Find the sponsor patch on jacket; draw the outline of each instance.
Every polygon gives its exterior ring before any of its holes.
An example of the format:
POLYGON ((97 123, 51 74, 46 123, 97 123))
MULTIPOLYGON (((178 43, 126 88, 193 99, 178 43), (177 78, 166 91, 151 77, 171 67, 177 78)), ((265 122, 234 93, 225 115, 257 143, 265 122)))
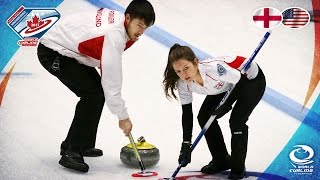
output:
POLYGON ((220 76, 225 75, 227 70, 221 65, 219 64, 217 64, 217 69, 218 73, 220 76))

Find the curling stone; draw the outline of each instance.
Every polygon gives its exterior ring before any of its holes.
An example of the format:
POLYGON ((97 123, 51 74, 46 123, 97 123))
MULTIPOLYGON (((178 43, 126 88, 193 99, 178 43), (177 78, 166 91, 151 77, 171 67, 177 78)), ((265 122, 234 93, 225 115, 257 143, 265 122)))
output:
MULTIPOLYGON (((159 161, 160 158, 159 149, 158 149, 153 145, 146 142, 143 136, 141 136, 137 141, 136 146, 141 159, 145 167, 148 167, 156 165, 159 161)), ((129 166, 138 168, 139 167, 139 162, 134 153, 133 148, 131 144, 128 144, 121 149, 120 156, 121 162, 129 166)))

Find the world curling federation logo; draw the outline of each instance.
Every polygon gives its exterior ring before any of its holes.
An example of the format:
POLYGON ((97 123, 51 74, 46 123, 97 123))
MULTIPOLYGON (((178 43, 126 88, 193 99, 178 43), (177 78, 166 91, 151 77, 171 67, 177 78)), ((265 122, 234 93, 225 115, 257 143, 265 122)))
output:
POLYGON ((26 8, 22 5, 16 12, 11 15, 7 21, 7 25, 23 40, 18 40, 18 45, 23 46, 36 46, 38 42, 38 39, 42 37, 60 18, 60 13, 56 9, 52 8, 26 8))
POLYGON ((296 148, 294 149, 290 152, 289 157, 291 161, 293 168, 290 169, 289 172, 292 173, 299 175, 307 174, 310 175, 313 173, 314 166, 312 164, 314 161, 312 159, 314 155, 314 150, 310 147, 306 145, 297 145, 292 147, 296 148))

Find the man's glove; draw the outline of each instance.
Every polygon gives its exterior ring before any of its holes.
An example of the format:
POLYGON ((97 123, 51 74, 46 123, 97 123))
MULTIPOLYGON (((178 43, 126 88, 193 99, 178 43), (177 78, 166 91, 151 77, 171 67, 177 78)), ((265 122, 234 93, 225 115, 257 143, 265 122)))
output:
POLYGON ((218 119, 220 118, 230 111, 232 108, 232 106, 228 104, 224 103, 224 104, 217 109, 218 110, 213 110, 212 113, 213 116, 216 115, 216 118, 214 119, 218 119))
POLYGON ((189 163, 191 162, 191 143, 187 142, 183 142, 181 146, 180 154, 179 156, 178 163, 182 165, 180 166, 184 167, 189 163), (182 162, 183 160, 184 162, 185 163, 181 164, 182 162))

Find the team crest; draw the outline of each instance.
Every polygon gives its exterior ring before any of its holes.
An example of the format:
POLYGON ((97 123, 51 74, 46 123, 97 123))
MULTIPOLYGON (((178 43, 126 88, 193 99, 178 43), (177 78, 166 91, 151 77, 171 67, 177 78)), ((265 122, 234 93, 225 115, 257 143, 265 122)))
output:
POLYGON ((7 21, 7 25, 23 40, 19 40, 18 43, 19 46, 35 46, 38 44, 38 40, 60 19, 60 13, 56 9, 52 8, 26 8, 22 5, 16 12, 12 14, 10 18, 7 21))
POLYGON ((226 70, 222 65, 218 64, 217 65, 217 70, 219 75, 221 76, 226 74, 226 70))

